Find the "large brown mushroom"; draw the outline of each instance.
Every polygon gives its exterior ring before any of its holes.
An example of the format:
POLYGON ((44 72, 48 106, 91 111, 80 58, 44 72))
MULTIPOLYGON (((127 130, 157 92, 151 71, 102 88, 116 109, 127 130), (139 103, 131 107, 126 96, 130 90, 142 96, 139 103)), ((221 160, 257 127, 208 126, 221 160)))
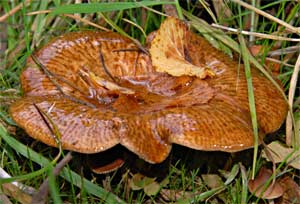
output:
MULTIPOLYGON (((118 34, 110 32, 98 32, 92 31, 69 33, 52 40, 35 54, 36 60, 30 57, 21 76, 21 81, 24 97, 10 107, 10 113, 18 125, 24 129, 32 137, 52 146, 57 146, 54 137, 36 107, 45 112, 57 127, 61 135, 60 141, 64 149, 85 153, 95 153, 104 151, 118 144, 123 145, 143 159, 151 163, 160 163, 168 156, 173 142, 196 150, 234 152, 253 147, 253 135, 248 104, 247 87, 243 66, 233 60, 210 45, 205 39, 190 31, 184 23, 174 18, 168 18, 160 27, 150 45, 150 55, 144 52, 134 43, 129 39, 118 34)), ((279 128, 287 113, 287 105, 277 89, 263 76, 256 69, 252 69, 253 82, 259 128, 262 136, 279 128)))

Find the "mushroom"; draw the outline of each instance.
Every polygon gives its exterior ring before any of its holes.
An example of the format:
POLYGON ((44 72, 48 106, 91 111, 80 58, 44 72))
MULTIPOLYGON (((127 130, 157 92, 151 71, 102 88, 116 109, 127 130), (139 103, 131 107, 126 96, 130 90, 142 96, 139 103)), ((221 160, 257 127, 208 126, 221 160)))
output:
MULTIPOLYGON (((10 112, 14 121, 32 137, 51 146, 57 146, 52 134, 36 107, 44 111, 57 127, 61 135, 60 141, 64 149, 90 154, 105 151, 120 143, 146 161, 152 163, 159 163, 166 159, 174 143, 198 150, 234 152, 253 147, 253 136, 247 97, 247 83, 245 78, 243 65, 241 65, 213 47, 203 38, 188 30, 187 25, 177 19, 170 17, 165 20, 150 43, 150 54, 144 52, 131 40, 116 33, 89 31, 69 33, 54 39, 29 58, 21 76, 21 83, 24 95, 22 99, 11 105, 10 112)), ((277 130, 281 125, 287 113, 287 105, 277 89, 263 76, 256 69, 252 69, 252 74, 258 122, 261 136, 277 130)))

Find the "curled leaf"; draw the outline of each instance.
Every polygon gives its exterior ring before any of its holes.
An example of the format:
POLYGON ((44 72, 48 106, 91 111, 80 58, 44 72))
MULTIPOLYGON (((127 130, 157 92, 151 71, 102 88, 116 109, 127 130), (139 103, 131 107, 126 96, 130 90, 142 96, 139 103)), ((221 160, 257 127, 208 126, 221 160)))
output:
POLYGON ((197 66, 189 62, 189 55, 186 47, 186 43, 188 38, 189 32, 187 27, 185 23, 176 19, 177 18, 170 17, 165 21, 164 21, 161 27, 157 32, 151 44, 150 51, 152 62, 154 67, 156 71, 161 72, 165 72, 173 76, 181 76, 183 75, 196 76, 202 79, 208 76, 214 76, 214 73, 207 65, 197 66))
POLYGON ((272 199, 277 198, 283 195, 283 190, 281 186, 278 182, 272 183, 268 186, 267 187, 267 182, 270 178, 272 175, 272 171, 268 169, 263 167, 264 168, 261 168, 258 174, 255 179, 249 181, 248 184, 249 191, 256 196, 265 199, 272 199))

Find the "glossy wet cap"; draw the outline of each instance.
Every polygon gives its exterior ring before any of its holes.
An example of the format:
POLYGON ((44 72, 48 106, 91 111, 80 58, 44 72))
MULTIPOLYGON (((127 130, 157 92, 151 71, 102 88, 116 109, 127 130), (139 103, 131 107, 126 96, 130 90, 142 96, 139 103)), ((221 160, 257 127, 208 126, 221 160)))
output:
MULTIPOLYGON (((184 23, 174 18, 168 18, 163 23, 150 44, 150 56, 143 52, 130 40, 115 33, 90 31, 65 34, 51 41, 36 53, 36 58, 43 67, 39 66, 29 57, 25 68, 21 75, 21 81, 24 97, 10 107, 12 118, 32 137, 52 146, 57 146, 52 133, 36 107, 44 112, 57 127, 61 135, 60 141, 64 149, 85 153, 94 153, 104 151, 116 145, 121 144, 145 160, 151 163, 160 163, 168 156, 173 142, 178 144, 199 150, 235 152, 253 147, 253 137, 247 95, 247 84, 244 74, 244 67, 211 46, 207 41, 190 31, 184 23), (167 50, 164 46, 171 46, 167 50)), ((261 136, 274 131, 280 127, 287 113, 287 105, 277 89, 253 67, 252 75, 256 104, 257 115, 261 136)))

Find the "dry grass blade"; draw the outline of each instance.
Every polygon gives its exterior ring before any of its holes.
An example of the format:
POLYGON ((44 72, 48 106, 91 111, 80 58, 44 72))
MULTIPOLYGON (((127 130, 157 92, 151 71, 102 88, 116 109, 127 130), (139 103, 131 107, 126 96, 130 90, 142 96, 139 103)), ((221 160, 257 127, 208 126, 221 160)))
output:
POLYGON ((207 2, 202 0, 199 0, 200 3, 210 16, 216 24, 217 20, 217 19, 213 12, 210 8, 207 2))
MULTIPOLYGON (((296 146, 294 147, 299 147, 300 139, 299 131, 298 127, 295 127, 294 125, 294 137, 295 135, 294 142, 292 138, 293 134, 293 121, 291 116, 292 112, 289 112, 286 121, 286 144, 289 145, 293 144, 296 146)), ((297 85, 298 77, 300 69, 300 55, 299 55, 295 65, 295 67, 291 78, 289 91, 288 98, 289 104, 291 108, 293 105, 294 98, 297 85)))
POLYGON ((78 20, 84 23, 100 29, 104 31, 110 31, 110 30, 104 27, 99 25, 87 20, 75 15, 69 14, 63 14, 63 16, 66 16, 72 18, 76 20, 78 20))
POLYGON ((295 27, 275 17, 261 10, 246 3, 240 0, 232 0, 232 2, 234 2, 240 5, 261 15, 285 27, 290 31, 296 33, 300 33, 300 28, 295 27))
POLYGON ((164 13, 158 11, 154 9, 147 6, 143 6, 143 4, 141 7, 146 9, 147 10, 148 10, 161 16, 169 17, 168 16, 168 15, 164 13))
MULTIPOLYGON (((26 193, 31 195, 35 193, 36 190, 32 187, 25 185, 22 183, 15 181, 14 182, 10 183, 14 185, 26 193)), ((0 168, 0 178, 11 178, 11 177, 4 169, 0 168)))
POLYGON ((147 36, 144 30, 141 26, 134 22, 128 19, 124 18, 122 18, 122 20, 138 28, 143 34, 146 39, 147 36))
MULTIPOLYGON (((110 31, 110 30, 104 27, 94 23, 90 21, 80 17, 80 16, 69 14, 62 14, 62 16, 65 16, 81 22, 87 24, 104 31, 110 31)), ((28 16, 42 14, 50 13, 53 11, 49 10, 42 10, 44 11, 39 11, 31 12, 27 13, 28 16)))
POLYGON ((291 38, 279 36, 272 35, 268 34, 253 32, 241 30, 224 26, 216 24, 213 23, 212 26, 216 28, 218 28, 239 34, 240 33, 246 35, 255 36, 260 38, 269 39, 280 41, 287 41, 296 42, 300 42, 300 39, 296 38, 291 38))
POLYGON ((13 8, 7 13, 0 17, 0 22, 4 22, 7 18, 13 15, 23 8, 23 6, 28 6, 31 2, 33 0, 26 0, 26 1, 19 4, 13 8))

